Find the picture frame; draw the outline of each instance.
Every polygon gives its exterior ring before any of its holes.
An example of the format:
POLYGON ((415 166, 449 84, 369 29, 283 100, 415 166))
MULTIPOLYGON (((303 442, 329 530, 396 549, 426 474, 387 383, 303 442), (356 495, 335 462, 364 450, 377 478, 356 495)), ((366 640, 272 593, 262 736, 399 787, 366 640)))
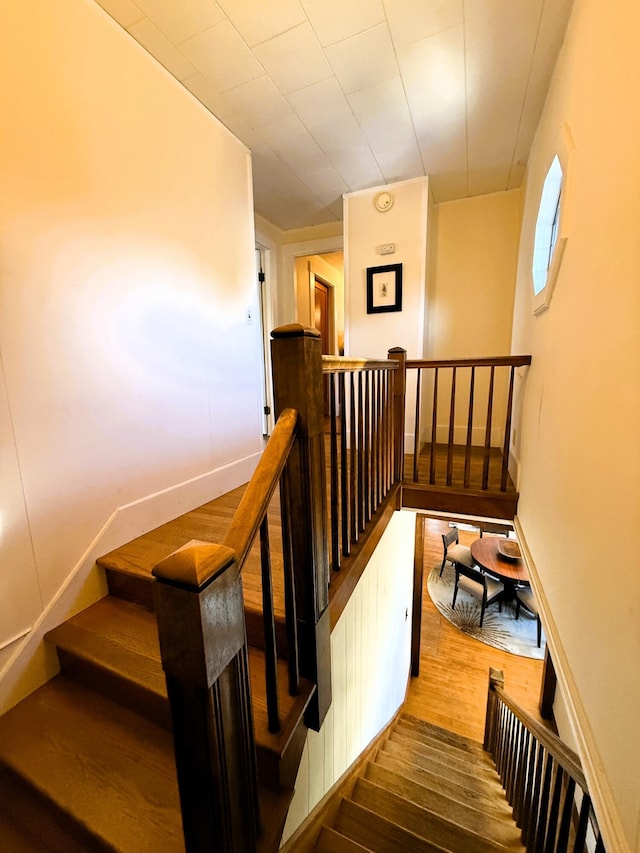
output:
POLYGON ((402 263, 367 268, 366 272, 367 314, 402 311, 402 263))

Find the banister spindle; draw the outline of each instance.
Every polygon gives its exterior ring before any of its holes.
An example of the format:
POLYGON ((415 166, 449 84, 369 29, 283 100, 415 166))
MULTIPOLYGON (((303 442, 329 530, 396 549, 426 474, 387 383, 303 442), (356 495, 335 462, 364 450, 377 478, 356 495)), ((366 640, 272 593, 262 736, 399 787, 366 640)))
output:
POLYGON ((417 483, 419 480, 419 472, 418 468, 419 464, 420 440, 420 415, 421 381, 421 369, 417 368, 416 391, 415 414, 414 446, 413 463, 413 481, 417 483))
POLYGON ((335 571, 339 571, 340 567, 339 519, 338 472, 338 452, 336 398, 336 378, 335 373, 330 373, 329 378, 330 431, 330 502, 331 510, 330 514, 331 530, 331 568, 335 571))
POLYGON ((492 415, 494 390, 495 366, 492 365, 490 369, 490 376, 488 396, 484 451, 482 483, 482 490, 488 489, 490 456, 491 450, 492 415))
POLYGON ((501 476, 501 491, 506 491, 507 487, 510 446, 510 438, 512 418, 514 387, 515 367, 511 365, 507 404, 505 422, 505 428, 501 476))
POLYGON ((274 609, 268 522, 266 515, 260 526, 261 579, 264 635, 264 645, 268 728, 271 733, 277 733, 280 729, 280 723, 278 701, 277 647, 274 609))
POLYGON ((467 433, 466 444, 464 474, 464 487, 468 488, 470 484, 471 456, 473 425, 473 414, 475 386, 475 366, 471 367, 468 411, 467 433))
POLYGON ((434 486, 436 475, 436 457, 437 435, 437 420, 438 398, 438 390, 439 368, 435 366, 434 371, 433 400, 432 409, 431 443, 430 450, 430 468, 429 483, 434 486))
POLYGON ((349 483, 349 473, 347 431, 348 418, 347 414, 345 374, 341 372, 338 377, 340 422, 340 461, 341 499, 342 553, 346 558, 351 553, 350 530, 350 506, 349 483))
POLYGON ((452 371, 450 398, 449 427, 448 436, 447 459, 446 483, 449 487, 452 483, 453 467, 453 449, 455 437, 455 414, 456 392, 456 386, 457 368, 453 366, 452 371))

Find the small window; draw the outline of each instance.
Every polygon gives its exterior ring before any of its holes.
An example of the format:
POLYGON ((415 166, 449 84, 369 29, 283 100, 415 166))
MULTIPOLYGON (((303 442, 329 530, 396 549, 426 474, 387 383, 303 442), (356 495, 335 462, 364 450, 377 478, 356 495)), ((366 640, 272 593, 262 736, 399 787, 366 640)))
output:
POLYGON ((545 178, 536 222, 532 268, 534 295, 540 294, 547 284, 548 276, 552 263, 557 241, 560 215, 563 177, 563 173, 559 158, 556 154, 545 178))

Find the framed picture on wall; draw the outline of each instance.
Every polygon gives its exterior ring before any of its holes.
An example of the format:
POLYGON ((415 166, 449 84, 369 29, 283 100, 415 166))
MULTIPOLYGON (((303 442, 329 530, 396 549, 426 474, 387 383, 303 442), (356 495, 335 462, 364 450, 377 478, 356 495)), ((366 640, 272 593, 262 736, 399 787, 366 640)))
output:
POLYGON ((367 268, 367 313, 377 313, 402 311, 402 263, 367 268))

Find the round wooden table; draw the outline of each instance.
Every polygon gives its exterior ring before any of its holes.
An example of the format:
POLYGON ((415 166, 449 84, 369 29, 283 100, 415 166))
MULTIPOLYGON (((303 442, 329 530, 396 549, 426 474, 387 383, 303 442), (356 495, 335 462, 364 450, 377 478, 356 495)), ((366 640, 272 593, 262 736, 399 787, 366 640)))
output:
POLYGON ((528 572, 521 558, 506 558, 499 551, 499 545, 506 543, 516 544, 511 540, 504 539, 497 537, 483 537, 471 543, 471 554, 473 559, 482 569, 500 579, 505 584, 505 599, 509 600, 515 597, 515 584, 530 584, 528 572))

